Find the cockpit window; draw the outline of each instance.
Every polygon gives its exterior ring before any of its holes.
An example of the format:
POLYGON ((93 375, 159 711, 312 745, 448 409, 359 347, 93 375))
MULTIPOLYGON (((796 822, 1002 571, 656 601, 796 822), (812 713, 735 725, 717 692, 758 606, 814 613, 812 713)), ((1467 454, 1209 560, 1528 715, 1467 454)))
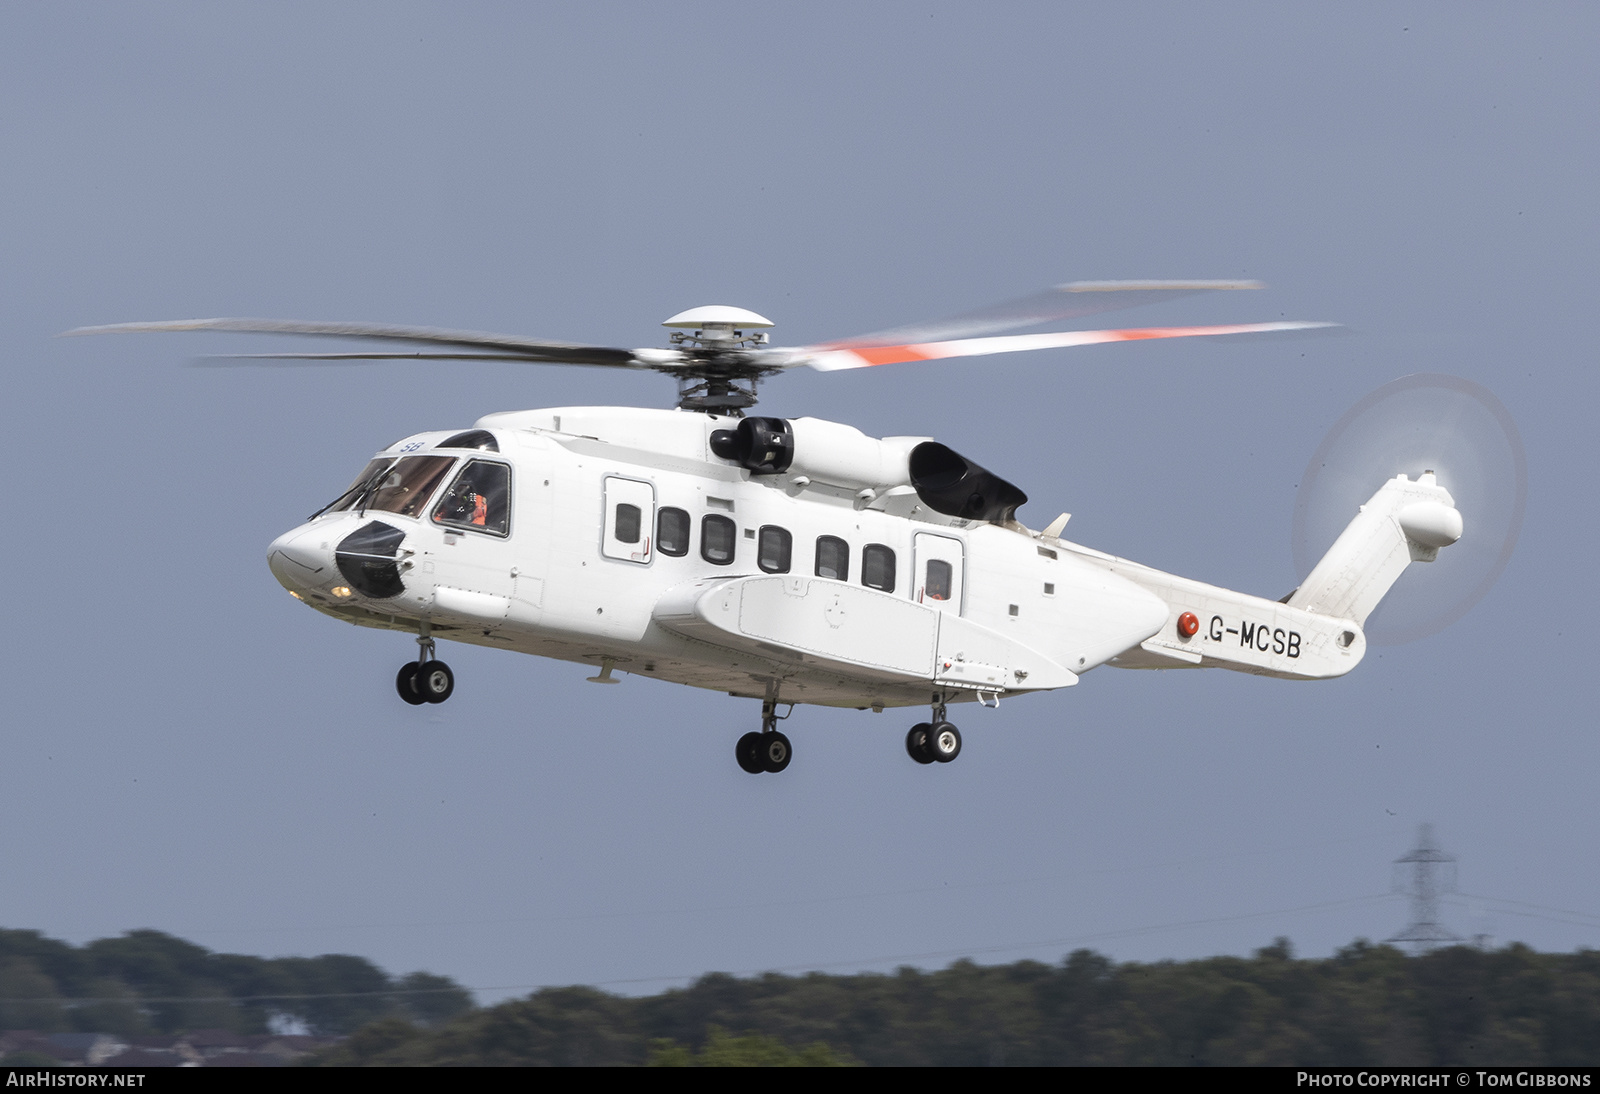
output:
POLYGON ((375 489, 370 489, 354 502, 354 508, 392 512, 411 517, 419 515, 439 483, 455 461, 455 457, 433 456, 409 456, 398 459, 382 476, 375 489))
POLYGON ((470 460, 458 474, 433 511, 433 521, 506 536, 509 529, 509 467, 501 463, 484 460, 470 460))
POLYGON ((393 457, 381 457, 371 461, 344 492, 327 505, 312 515, 312 519, 327 513, 343 511, 353 507, 361 496, 376 487, 376 483, 382 472, 394 462, 393 457))

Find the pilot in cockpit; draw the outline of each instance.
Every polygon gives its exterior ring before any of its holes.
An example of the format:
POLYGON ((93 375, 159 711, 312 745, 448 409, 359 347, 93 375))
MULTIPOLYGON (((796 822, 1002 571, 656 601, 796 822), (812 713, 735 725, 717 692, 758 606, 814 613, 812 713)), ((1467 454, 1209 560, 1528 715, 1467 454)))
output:
POLYGON ((470 524, 482 527, 487 523, 487 499, 475 490, 473 483, 468 477, 462 476, 452 485, 434 514, 434 519, 443 522, 470 524))

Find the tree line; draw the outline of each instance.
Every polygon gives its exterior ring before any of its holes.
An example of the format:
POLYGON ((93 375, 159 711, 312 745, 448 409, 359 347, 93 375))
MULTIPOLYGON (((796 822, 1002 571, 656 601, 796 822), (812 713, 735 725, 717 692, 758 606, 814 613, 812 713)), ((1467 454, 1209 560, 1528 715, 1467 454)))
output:
POLYGON ((1520 944, 1490 951, 1460 946, 1412 957, 1392 947, 1358 941, 1326 959, 1296 959, 1283 939, 1251 956, 1123 964, 1083 949, 1054 965, 1028 961, 986 967, 965 960, 933 973, 907 967, 890 974, 735 977, 711 973, 687 987, 635 999, 581 987, 550 988, 510 1002, 464 1014, 430 1030, 396 1017, 368 1025, 317 1059, 339 1065, 604 1065, 755 1063, 858 1063, 870 1065, 1593 1065, 1600 1061, 1600 951, 1542 955, 1520 944))
POLYGON ((1544 955, 1519 944, 1493 950, 1456 946, 1417 956, 1360 940, 1327 958, 1297 959, 1285 939, 1245 957, 1121 964, 1086 949, 1053 964, 1030 961, 986 966, 963 960, 936 972, 905 967, 888 974, 735 977, 714 972, 683 988, 630 998, 584 987, 549 988, 496 1006, 476 1009, 467 990, 447 977, 420 972, 394 978, 364 958, 347 955, 271 958, 221 953, 147 929, 75 946, 26 930, 0 930, 0 1029, 106 1032, 132 1037, 219 1028, 249 1035, 292 1021, 313 1033, 350 1035, 311 1062, 351 1065, 726 1065, 730 1064, 1003 1065, 1594 1065, 1600 1062, 1600 951, 1544 955))
POLYGON ((298 1024, 313 1034, 345 1034, 385 1017, 394 1017, 421 1031, 473 1008, 472 996, 452 979, 423 972, 394 978, 364 958, 347 955, 269 958, 216 952, 156 930, 137 930, 77 947, 30 930, 0 929, 0 1031, 29 1029, 44 1032, 103 1032, 132 1037, 219 1028, 243 1034, 270 1032, 273 1022, 298 1024))

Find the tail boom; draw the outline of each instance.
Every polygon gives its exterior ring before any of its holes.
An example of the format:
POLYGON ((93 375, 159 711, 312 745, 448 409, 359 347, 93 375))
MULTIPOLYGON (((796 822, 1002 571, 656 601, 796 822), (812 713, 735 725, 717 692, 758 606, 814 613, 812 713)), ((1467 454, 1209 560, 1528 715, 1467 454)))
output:
POLYGON ((1273 601, 1182 578, 1108 556, 1099 556, 1102 564, 1161 598, 1169 606, 1169 619, 1158 632, 1108 663, 1127 668, 1215 667, 1287 679, 1325 679, 1345 675, 1363 659, 1367 644, 1362 625, 1411 562, 1433 562, 1440 549, 1459 540, 1464 525, 1450 495, 1428 471, 1413 482, 1403 473, 1384 483, 1358 513, 1300 587, 1281 601, 1273 601))
POLYGON ((1258 675, 1297 680, 1328 679, 1344 675, 1361 662, 1367 647, 1361 626, 1350 619, 1331 618, 1275 601, 1128 564, 1118 573, 1162 598, 1169 605, 1169 619, 1158 633, 1108 663, 1116 667, 1154 669, 1186 668, 1221 668, 1258 675))

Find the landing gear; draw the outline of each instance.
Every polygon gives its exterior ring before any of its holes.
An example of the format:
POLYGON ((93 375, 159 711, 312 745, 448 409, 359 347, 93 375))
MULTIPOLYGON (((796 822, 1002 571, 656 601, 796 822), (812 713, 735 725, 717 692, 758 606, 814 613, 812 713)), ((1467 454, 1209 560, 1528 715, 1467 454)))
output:
POLYGON ((761 750, 763 734, 758 732, 749 732, 740 737, 736 744, 736 759, 741 769, 750 774, 760 774, 764 769, 762 763, 761 750))
POLYGON ((907 735, 905 744, 908 755, 919 764, 929 764, 936 761, 928 749, 928 735, 932 724, 924 722, 913 726, 907 735))
POLYGON ((762 714, 763 728, 761 732, 750 732, 741 736, 736 744, 736 759, 741 769, 751 774, 780 772, 786 769, 792 758, 792 746, 788 737, 777 730, 777 722, 782 720, 776 713, 777 699, 764 700, 762 714))
POLYGON ((906 737, 906 749, 909 756, 920 764, 949 763, 959 756, 962 745, 962 739, 956 727, 947 721, 945 705, 941 700, 935 700, 932 709, 932 721, 917 724, 911 728, 906 737))
POLYGON ((959 756, 962 745, 961 736, 955 726, 945 721, 934 724, 928 735, 926 748, 934 759, 942 763, 949 763, 959 756))
POLYGON ((447 700, 454 691, 454 674, 444 662, 430 661, 417 667, 415 682, 416 689, 428 703, 441 703, 447 700))
POLYGON ((416 681, 418 671, 421 666, 416 662, 408 662, 401 666, 396 678, 396 688, 399 695, 405 702, 411 705, 422 705, 428 701, 417 691, 416 681))
POLYGON ((396 677, 396 689, 400 697, 408 704, 442 703, 450 697, 454 689, 454 674, 445 663, 434 660, 434 641, 428 633, 428 627, 425 622, 418 640, 419 648, 419 660, 402 665, 396 677))
POLYGON ((777 773, 787 768, 792 757, 792 747, 788 737, 779 731, 761 734, 761 758, 764 772, 777 773))

